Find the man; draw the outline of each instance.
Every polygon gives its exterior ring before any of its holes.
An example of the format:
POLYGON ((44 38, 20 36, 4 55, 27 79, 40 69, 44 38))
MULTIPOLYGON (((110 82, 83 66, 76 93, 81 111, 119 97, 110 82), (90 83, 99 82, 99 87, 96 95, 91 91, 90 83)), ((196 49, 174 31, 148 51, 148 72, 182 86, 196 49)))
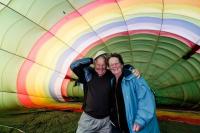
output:
POLYGON ((92 133, 96 132, 103 133, 109 133, 111 132, 111 128, 109 116, 111 103, 110 97, 111 99, 111 81, 112 75, 110 71, 107 71, 106 54, 104 51, 100 51, 95 55, 94 59, 90 58, 84 58, 76 61, 72 63, 70 67, 71 67, 72 71, 79 77, 79 81, 84 84, 83 85, 84 91, 83 112, 78 123, 78 128, 76 132, 79 133, 92 133), (90 67, 90 66, 93 62, 94 64, 94 68, 90 67))

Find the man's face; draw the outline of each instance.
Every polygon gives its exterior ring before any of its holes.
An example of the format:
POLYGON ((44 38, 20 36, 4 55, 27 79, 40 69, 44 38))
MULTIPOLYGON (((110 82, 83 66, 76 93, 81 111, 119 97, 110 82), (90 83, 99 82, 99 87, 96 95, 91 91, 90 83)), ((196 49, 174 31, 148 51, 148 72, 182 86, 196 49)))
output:
POLYGON ((99 76, 103 76, 104 75, 106 71, 106 66, 107 68, 106 64, 106 60, 102 57, 100 57, 96 59, 94 63, 94 67, 96 72, 97 72, 99 76))

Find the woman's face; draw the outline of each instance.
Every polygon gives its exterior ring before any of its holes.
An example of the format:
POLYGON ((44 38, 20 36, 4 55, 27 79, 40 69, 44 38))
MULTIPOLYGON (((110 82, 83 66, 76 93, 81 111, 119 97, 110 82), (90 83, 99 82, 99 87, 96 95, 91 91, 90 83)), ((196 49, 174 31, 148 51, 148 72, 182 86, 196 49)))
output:
POLYGON ((116 76, 120 76, 122 73, 122 71, 123 65, 122 65, 117 57, 112 57, 108 60, 109 68, 114 75, 116 76))

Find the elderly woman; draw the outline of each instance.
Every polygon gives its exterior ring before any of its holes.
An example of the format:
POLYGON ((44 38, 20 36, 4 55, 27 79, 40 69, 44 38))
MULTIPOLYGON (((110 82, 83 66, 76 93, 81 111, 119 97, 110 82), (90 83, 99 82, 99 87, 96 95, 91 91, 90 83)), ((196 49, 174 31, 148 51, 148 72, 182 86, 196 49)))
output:
POLYGON ((155 112, 156 107, 155 106, 155 101, 154 96, 151 91, 147 84, 143 78, 136 78, 131 72, 126 70, 127 69, 123 69, 124 65, 123 59, 122 59, 121 55, 117 54, 110 54, 112 55, 108 58, 108 62, 109 68, 114 75, 115 77, 112 81, 114 93, 113 100, 113 104, 114 102, 111 119, 113 126, 114 132, 131 133, 139 132, 140 133, 160 133, 159 128, 155 112))

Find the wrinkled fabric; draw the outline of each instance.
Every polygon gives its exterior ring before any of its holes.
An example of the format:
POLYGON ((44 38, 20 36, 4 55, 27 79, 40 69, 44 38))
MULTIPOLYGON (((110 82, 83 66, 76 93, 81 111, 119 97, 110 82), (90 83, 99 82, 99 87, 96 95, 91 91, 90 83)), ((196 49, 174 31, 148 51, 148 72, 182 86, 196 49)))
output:
POLYGON ((78 123, 78 128, 76 132, 77 133, 111 133, 111 128, 110 119, 111 118, 107 117, 103 119, 97 119, 92 117, 84 112, 83 112, 80 119, 78 123))
POLYGON ((148 85, 142 77, 138 79, 132 74, 130 74, 122 79, 122 84, 121 82, 122 87, 122 91, 124 99, 126 111, 126 116, 129 129, 130 133, 135 133, 132 129, 135 122, 142 126, 141 127, 142 129, 138 132, 137 133, 160 133, 159 128, 158 122, 156 116, 156 110, 155 99, 153 94, 150 89, 148 85))

